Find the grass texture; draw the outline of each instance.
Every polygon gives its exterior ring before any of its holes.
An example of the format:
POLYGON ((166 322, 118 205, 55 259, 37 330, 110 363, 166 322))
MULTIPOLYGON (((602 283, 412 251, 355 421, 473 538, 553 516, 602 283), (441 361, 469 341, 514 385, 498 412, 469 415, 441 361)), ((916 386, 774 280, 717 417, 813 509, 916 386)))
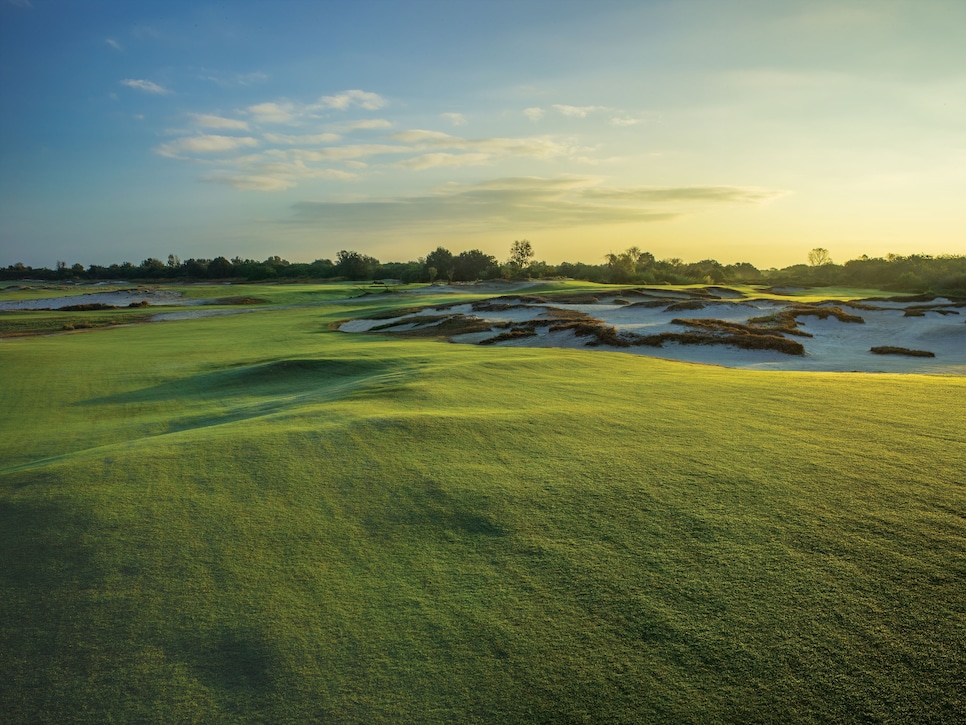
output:
POLYGON ((330 305, 4 340, 0 352, 0 706, 5 722, 416 722, 463 723, 952 722, 966 714, 966 416, 966 381, 958 377, 753 372, 589 351, 462 346, 431 340, 341 334, 330 323, 403 304, 387 295, 330 305))

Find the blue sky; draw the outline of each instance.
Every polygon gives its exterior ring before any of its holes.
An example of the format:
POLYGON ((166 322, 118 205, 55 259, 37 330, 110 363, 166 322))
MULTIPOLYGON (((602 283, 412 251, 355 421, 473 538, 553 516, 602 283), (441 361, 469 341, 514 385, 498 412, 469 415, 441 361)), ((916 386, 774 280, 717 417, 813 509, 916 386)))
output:
POLYGON ((0 0, 0 265, 102 264, 156 257, 280 257, 306 262, 352 248, 390 262, 415 259, 442 245, 456 252, 477 247, 504 260, 514 239, 528 238, 541 260, 600 262, 606 253, 636 246, 663 256, 780 266, 804 262, 811 247, 826 247, 837 262, 863 255, 966 253, 966 42, 966 2, 697 0, 618 2, 60 2, 0 0))

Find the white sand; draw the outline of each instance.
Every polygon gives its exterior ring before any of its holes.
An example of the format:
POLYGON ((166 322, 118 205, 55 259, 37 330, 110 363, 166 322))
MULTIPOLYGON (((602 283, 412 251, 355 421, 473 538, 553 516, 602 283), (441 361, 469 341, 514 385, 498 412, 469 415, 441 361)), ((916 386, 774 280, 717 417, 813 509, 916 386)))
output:
POLYGON ((133 289, 107 292, 95 292, 61 297, 0 302, 0 310, 33 310, 48 309, 55 310, 74 305, 102 304, 120 307, 125 307, 145 301, 152 305, 194 305, 203 304, 205 300, 186 299, 178 292, 168 290, 148 289, 133 289))

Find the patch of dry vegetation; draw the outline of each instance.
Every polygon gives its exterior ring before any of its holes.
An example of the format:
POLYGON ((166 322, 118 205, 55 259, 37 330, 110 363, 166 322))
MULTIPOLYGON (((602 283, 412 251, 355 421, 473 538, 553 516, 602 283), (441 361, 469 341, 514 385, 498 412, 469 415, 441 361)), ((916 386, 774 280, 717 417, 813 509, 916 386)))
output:
POLYGON ((477 344, 484 345, 489 345, 507 341, 536 336, 536 330, 532 327, 520 326, 504 332, 492 337, 482 340, 477 344))
POLYGON ((841 322, 850 323, 864 324, 864 320, 862 317, 848 313, 837 306, 824 306, 800 305, 788 309, 785 313, 795 318, 806 316, 814 316, 822 320, 832 317, 841 322))
POLYGON ((934 352, 891 346, 878 346, 870 348, 871 353, 882 355, 900 355, 916 357, 922 357, 935 358, 934 352))
POLYGON ((549 326, 549 331, 571 331, 577 337, 588 337, 592 338, 587 344, 593 346, 606 345, 623 348, 630 347, 632 342, 629 336, 620 335, 615 328, 592 318, 588 320, 567 321, 549 326))
POLYGON ((669 305, 664 310, 668 312, 687 311, 703 309, 705 305, 702 301, 696 300, 686 300, 688 301, 675 302, 669 305))
POLYGON ((220 298, 212 301, 210 304, 225 305, 249 305, 264 304, 268 302, 268 301, 264 299, 246 296, 237 296, 231 297, 220 298))
MULTIPOLYGON (((438 324, 433 324, 428 315, 423 321, 427 323, 413 329, 401 330, 396 334, 412 337, 437 337, 450 338, 457 335, 491 331, 495 328, 507 327, 510 323, 494 323, 474 316, 458 315, 444 316, 438 324)), ((410 318, 406 323, 410 322, 415 318, 410 318)))

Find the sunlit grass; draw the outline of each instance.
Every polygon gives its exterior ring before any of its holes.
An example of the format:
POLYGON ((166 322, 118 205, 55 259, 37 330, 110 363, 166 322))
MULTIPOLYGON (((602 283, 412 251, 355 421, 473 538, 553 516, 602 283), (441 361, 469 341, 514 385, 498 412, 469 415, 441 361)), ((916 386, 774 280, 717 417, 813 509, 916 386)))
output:
POLYGON ((202 721, 472 722, 953 721, 966 706, 966 606, 961 594, 966 565, 966 445, 966 381, 959 377, 749 372, 590 351, 479 347, 334 333, 330 323, 412 302, 406 296, 380 295, 327 305, 0 342, 0 666, 0 706, 12 722, 202 721))

